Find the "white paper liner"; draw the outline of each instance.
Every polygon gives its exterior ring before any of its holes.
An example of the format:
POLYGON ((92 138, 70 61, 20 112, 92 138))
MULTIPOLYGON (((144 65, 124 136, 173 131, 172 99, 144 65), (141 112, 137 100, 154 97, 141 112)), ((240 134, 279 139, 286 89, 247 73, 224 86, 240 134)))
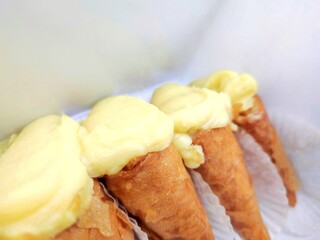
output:
POLYGON ((286 191, 280 176, 275 166, 268 155, 263 150, 253 137, 240 128, 236 133, 236 137, 243 151, 245 164, 253 179, 254 186, 256 193, 260 210, 262 217, 271 237, 272 238, 280 232, 286 221, 289 207, 286 195, 286 191))
POLYGON ((105 194, 111 198, 112 198, 118 209, 120 211, 126 216, 127 216, 131 223, 132 223, 135 235, 135 239, 144 240, 148 240, 148 238, 147 234, 143 231, 142 230, 138 225, 137 221, 134 219, 128 216, 128 213, 126 209, 120 204, 118 200, 111 195, 106 188, 101 182, 100 184, 103 189, 105 194))
POLYGON ((200 200, 206 211, 211 225, 213 229, 214 235, 216 240, 231 240, 236 239, 233 228, 231 224, 229 216, 227 215, 224 207, 220 203, 218 198, 211 190, 208 184, 205 182, 200 174, 192 170, 189 170, 191 177, 200 200))
POLYGON ((287 239, 287 236, 291 236, 294 239, 319 239, 320 227, 320 176, 319 172, 320 166, 320 130, 301 119, 297 117, 277 112, 271 112, 270 116, 274 125, 277 130, 284 147, 295 169, 301 183, 301 188, 297 194, 297 207, 289 209, 288 218, 282 234, 278 239, 287 239))

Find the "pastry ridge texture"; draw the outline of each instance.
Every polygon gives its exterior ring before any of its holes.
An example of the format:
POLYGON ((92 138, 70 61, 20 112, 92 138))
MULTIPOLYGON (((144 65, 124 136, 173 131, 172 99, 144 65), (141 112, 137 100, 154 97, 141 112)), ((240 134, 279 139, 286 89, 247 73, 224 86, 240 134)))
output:
POLYGON ((96 179, 94 182, 94 191, 91 204, 88 210, 80 217, 76 223, 56 236, 53 240, 89 240, 93 239, 98 240, 134 240, 133 225, 125 214, 118 209, 112 198, 108 196, 104 193, 103 188, 96 179))
POLYGON ((209 185, 214 193, 218 196, 221 203, 226 209, 227 214, 230 216, 232 224, 244 239, 249 240, 266 240, 271 239, 261 217, 251 177, 248 172, 243 161, 242 152, 238 143, 230 127, 224 127, 198 131, 193 137, 193 143, 202 146, 205 157, 205 163, 195 170, 201 174, 203 178, 209 185))
POLYGON ((192 181, 183 164, 181 157, 176 149, 172 145, 160 152, 152 152, 140 157, 134 159, 121 171, 115 175, 105 176, 105 180, 109 190, 116 195, 129 212, 136 216, 139 220, 143 220, 143 227, 148 233, 151 239, 188 239, 201 240, 214 239, 211 227, 209 223, 204 209, 199 200, 194 188, 192 181))
POLYGON ((260 144, 264 151, 268 154, 275 165, 282 179, 287 192, 287 195, 290 206, 295 206, 297 201, 296 192, 299 188, 300 184, 293 167, 286 154, 279 138, 276 131, 272 125, 270 121, 267 113, 262 101, 261 101, 260 97, 256 95, 254 98, 254 106, 250 109, 244 112, 235 114, 234 121, 242 128, 254 137, 256 141, 260 144))

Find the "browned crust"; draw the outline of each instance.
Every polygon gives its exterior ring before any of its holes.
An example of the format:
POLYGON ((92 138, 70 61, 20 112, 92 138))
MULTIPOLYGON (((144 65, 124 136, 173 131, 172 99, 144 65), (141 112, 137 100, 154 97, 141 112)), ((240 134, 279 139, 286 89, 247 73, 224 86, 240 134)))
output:
POLYGON ((134 238, 133 227, 129 220, 118 208, 110 197, 105 194, 103 190, 101 185, 95 179, 94 184, 94 193, 92 201, 90 206, 83 216, 81 216, 77 222, 72 226, 61 233, 54 238, 56 240, 122 240, 133 240, 134 238))
POLYGON ((233 225, 243 238, 247 240, 266 240, 270 238, 261 217, 254 190, 251 177, 247 171, 244 163, 241 149, 229 127, 219 128, 206 130, 202 130, 195 134, 193 138, 193 143, 202 146, 205 157, 205 163, 196 169, 202 176, 209 185, 214 193, 219 197, 221 203, 226 209, 227 213, 230 217, 233 225))
POLYGON ((299 187, 299 182, 295 172, 286 154, 278 136, 275 130, 270 121, 263 103, 257 94, 254 98, 254 107, 246 111, 238 114, 234 119, 235 123, 252 135, 270 157, 276 166, 285 186, 287 191, 287 195, 290 206, 295 206, 297 201, 296 196, 296 192, 299 187))
POLYGON ((172 145, 160 152, 153 152, 141 157, 132 160, 122 171, 115 175, 105 177, 108 188, 113 194, 119 198, 128 211, 140 220, 152 239, 191 239, 195 240, 200 239, 214 239, 211 227, 206 214, 199 200, 194 188, 192 181, 185 168, 180 155, 172 145))

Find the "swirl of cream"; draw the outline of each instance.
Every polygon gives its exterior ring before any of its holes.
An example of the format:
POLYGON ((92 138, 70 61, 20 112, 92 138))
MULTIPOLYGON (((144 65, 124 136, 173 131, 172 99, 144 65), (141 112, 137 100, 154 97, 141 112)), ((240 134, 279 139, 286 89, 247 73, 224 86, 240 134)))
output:
POLYGON ((55 235, 75 223, 80 214, 88 207, 90 203, 93 185, 92 179, 88 175, 85 167, 81 160, 81 152, 78 135, 79 124, 67 116, 61 116, 51 115, 37 120, 26 127, 17 135, 6 141, 1 143, 2 149, 0 155, 0 238, 9 239, 46 239, 55 235))
POLYGON ((202 87, 210 89, 219 92, 227 93, 230 97, 233 105, 236 104, 241 104, 240 110, 244 111, 252 107, 253 107, 253 97, 257 92, 258 85, 256 81, 252 76, 248 74, 244 74, 240 75, 238 73, 231 71, 219 71, 215 73, 206 78, 195 81, 190 84, 192 86, 202 87))
POLYGON ((170 116, 174 120, 175 128, 175 132, 180 133, 187 133, 193 130, 215 128, 227 126, 231 121, 231 105, 229 97, 223 93, 219 93, 203 88, 185 86, 174 83, 169 83, 161 86, 154 92, 151 101, 151 103, 157 106, 162 111, 170 116))
POLYGON ((128 162, 136 157, 141 156, 154 151, 160 151, 168 147, 172 140, 173 134, 173 121, 156 107, 138 98, 123 95, 106 98, 95 105, 87 118, 82 124, 86 130, 81 133, 81 140, 85 157, 84 161, 86 164, 90 175, 94 177, 105 175, 110 175, 118 173, 128 162))

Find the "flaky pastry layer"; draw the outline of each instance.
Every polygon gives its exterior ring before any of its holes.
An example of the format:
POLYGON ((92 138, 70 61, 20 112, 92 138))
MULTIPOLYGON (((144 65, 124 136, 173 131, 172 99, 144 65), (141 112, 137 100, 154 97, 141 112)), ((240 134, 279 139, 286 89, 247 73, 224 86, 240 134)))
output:
POLYGON ((254 106, 250 109, 244 112, 239 113, 235 114, 234 121, 242 128, 254 137, 264 150, 270 157, 276 166, 285 186, 287 191, 287 195, 289 202, 290 206, 295 206, 297 201, 296 196, 296 192, 300 185, 299 181, 293 168, 286 154, 279 138, 276 131, 272 125, 269 119, 268 115, 261 99, 256 95, 254 98, 254 106))
POLYGON ((91 204, 89 208, 84 215, 80 217, 76 223, 55 237, 54 240, 122 240, 134 240, 133 227, 129 220, 127 216, 119 210, 112 199, 104 193, 103 189, 99 182, 95 180, 94 183, 94 193, 91 204))
POLYGON ((206 130, 201 130, 193 136, 193 143, 202 146, 205 158, 205 163, 195 170, 198 171, 209 185, 214 193, 218 196, 221 203, 226 209, 228 215, 230 216, 232 224, 244 239, 249 240, 266 240, 270 239, 266 228, 262 220, 260 213, 251 177, 248 172, 244 163, 241 149, 233 133, 229 127, 225 127, 206 130))
POLYGON ((192 240, 201 239, 214 239, 211 227, 204 209, 201 204, 196 193, 191 179, 185 168, 180 155, 174 147, 171 145, 163 151, 157 152, 153 152, 133 160, 121 171, 117 174, 105 177, 108 188, 113 194, 119 198, 128 211, 139 219, 147 232, 152 239, 188 239, 192 240))

